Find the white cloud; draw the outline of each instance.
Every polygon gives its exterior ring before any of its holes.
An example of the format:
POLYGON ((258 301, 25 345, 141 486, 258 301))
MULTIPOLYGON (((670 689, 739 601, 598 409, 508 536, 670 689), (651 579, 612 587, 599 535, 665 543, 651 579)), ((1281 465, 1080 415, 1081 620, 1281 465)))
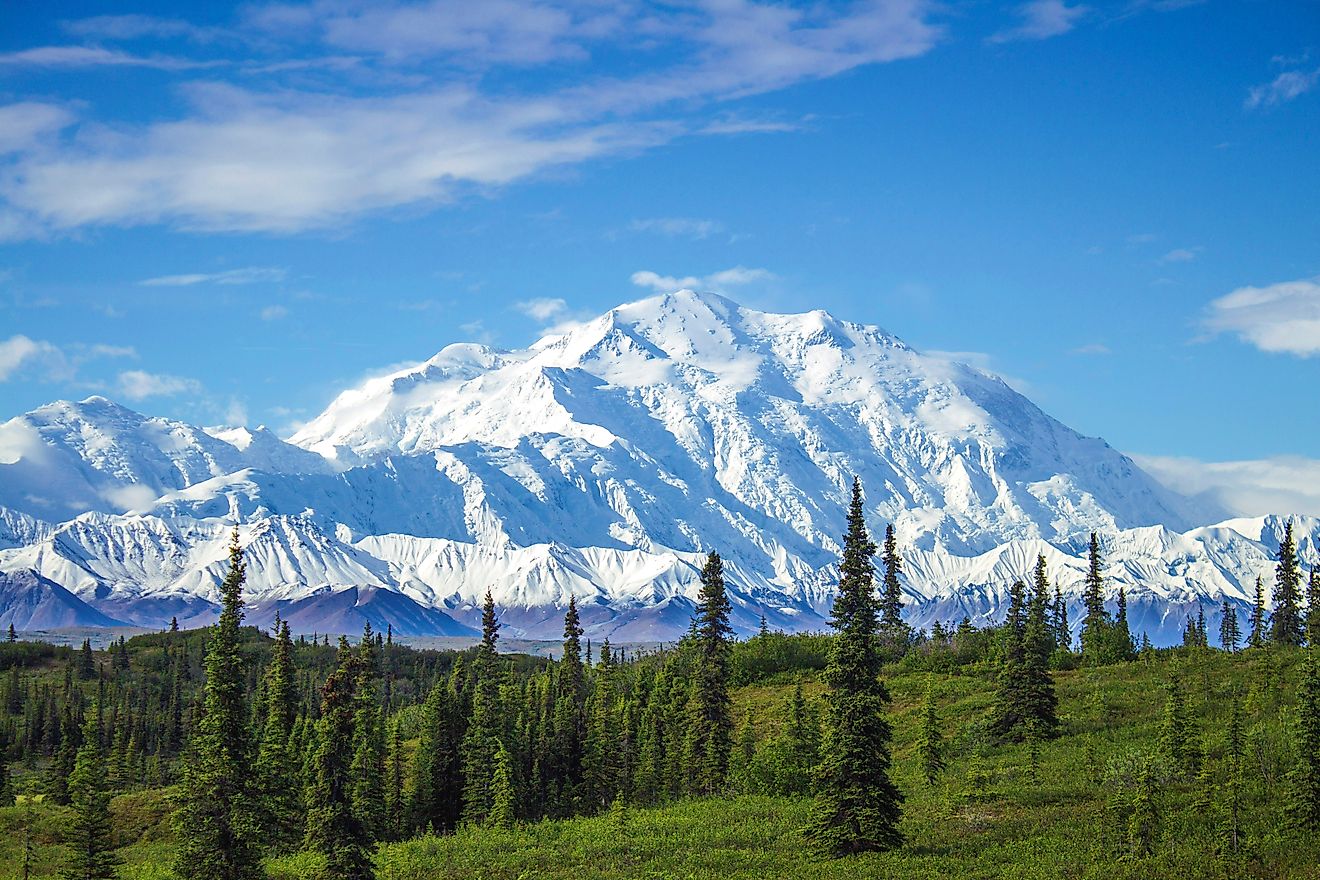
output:
POLYGON ((724 231, 724 225, 718 221, 710 219, 675 217, 655 218, 635 219, 629 225, 630 229, 637 232, 653 232, 664 236, 689 238, 701 240, 724 231))
POLYGON ((161 55, 141 56, 102 47, 69 45, 65 46, 47 46, 0 54, 0 66, 59 68, 81 68, 107 66, 126 67, 142 67, 173 71, 216 66, 221 62, 198 61, 161 55))
POLYGON ((289 314, 288 308, 282 305, 277 304, 268 306, 262 309, 260 313, 261 319, 265 321, 273 321, 281 319, 285 317, 289 314))
POLYGON ((122 371, 118 377, 119 390, 126 398, 135 401, 157 396, 170 396, 186 393, 197 393, 201 391, 201 384, 194 379, 164 374, 155 374, 140 370, 122 371))
POLYGON ((1163 264, 1191 262, 1197 258, 1202 249, 1200 246, 1188 248, 1178 248, 1168 251, 1157 261, 1163 264))
POLYGON ((57 356, 63 361, 62 355, 57 348, 48 342, 31 339, 24 335, 18 334, 0 342, 0 381, 6 381, 26 363, 57 356))
POLYGON ((212 273, 197 273, 162 276, 148 279, 138 282, 140 286, 189 286, 206 283, 229 285, 236 285, 258 283, 274 283, 284 280, 288 270, 278 267, 248 267, 212 273))
POLYGON ((21 102, 0 107, 0 156, 33 148, 41 139, 49 137, 70 124, 75 117, 63 107, 36 102, 21 102))
POLYGON ((995 368, 992 354, 976 351, 954 351, 923 349, 922 354, 928 357, 945 361, 951 364, 959 364, 968 366, 1000 379, 1010 387, 1019 393, 1028 396, 1032 394, 1032 385, 1028 380, 1002 373, 995 368))
POLYGON ((222 33, 216 29, 200 27, 180 19, 173 19, 137 14, 104 15, 63 22, 63 28, 68 32, 77 36, 94 39, 121 40, 132 40, 144 38, 162 38, 183 37, 204 42, 215 38, 222 33))
MULTIPOLYGON (((719 114, 718 102, 836 75, 857 67, 923 55, 941 39, 942 29, 926 20, 935 5, 927 0, 866 0, 848 6, 712 0, 670 6, 506 0, 472 3, 443 0, 412 4, 322 0, 251 8, 247 18, 267 44, 309 43, 379 55, 375 95, 367 94, 354 70, 325 69, 314 91, 305 82, 279 89, 242 88, 217 81, 185 85, 183 114, 141 123, 83 119, 62 128, 61 138, 26 144, 0 176, 0 230, 10 238, 47 235, 86 226, 166 223, 199 230, 290 232, 337 226, 358 215, 407 206, 435 206, 476 190, 500 187, 556 167, 649 148, 705 130, 719 114), (470 69, 565 61, 584 65, 568 84, 533 93, 509 86, 494 92, 470 69), (593 61, 634 47, 643 40, 648 68, 623 76, 593 61)), ((98 47, 49 47, 11 54, 27 63, 171 65, 173 59, 145 58, 98 47)), ((162 29, 151 21, 108 22, 98 27, 128 34, 162 29)))
POLYGON ((150 508, 158 496, 154 491, 145 485, 136 484, 126 486, 109 488, 101 491, 102 497, 107 501, 124 512, 144 511, 150 508))
POLYGON ((1183 494, 1208 500, 1237 516, 1258 516, 1268 514, 1320 514, 1320 461, 1302 457, 1277 457, 1268 459, 1221 462, 1205 462, 1189 458, 1139 455, 1131 455, 1136 463, 1170 488, 1183 494))
POLYGON ((1041 40, 1065 34, 1074 28, 1077 21, 1089 13, 1091 8, 1080 4, 1069 7, 1063 0, 1033 0, 1016 8, 1021 22, 1015 27, 998 32, 989 38, 989 42, 1000 43, 1022 40, 1041 40))
POLYGON ((561 298, 536 298, 515 303, 515 309, 534 320, 543 322, 555 319, 567 311, 567 302, 561 298))
POLYGON ((1320 82, 1320 67, 1312 71, 1288 71, 1280 74, 1271 82, 1251 88, 1244 104, 1249 109, 1273 106, 1290 101, 1314 89, 1320 82))
POLYGON ((1320 277, 1272 284, 1264 287, 1242 287, 1211 302, 1204 323, 1212 333, 1231 332, 1263 351, 1294 354, 1305 357, 1320 354, 1320 277))
POLYGON ((737 266, 703 276, 664 276, 649 270, 641 270, 633 273, 630 280, 636 286, 652 289, 662 294, 682 289, 689 289, 703 291, 723 292, 731 288, 775 279, 775 275, 767 269, 737 266))
POLYGON ((1101 343, 1090 343, 1072 349, 1072 354, 1085 355, 1107 355, 1111 353, 1111 349, 1107 346, 1101 343))

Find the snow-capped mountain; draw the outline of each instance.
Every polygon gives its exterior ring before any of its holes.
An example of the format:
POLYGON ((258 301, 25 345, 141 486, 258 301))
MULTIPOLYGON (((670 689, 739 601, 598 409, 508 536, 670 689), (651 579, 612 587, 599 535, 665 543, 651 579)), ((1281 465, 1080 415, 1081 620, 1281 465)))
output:
MULTIPOLYGON (((351 388, 286 442, 263 430, 205 429, 139 415, 103 399, 50 404, 0 427, 0 570, 33 569, 114 617, 144 623, 207 618, 224 570, 226 531, 239 522, 251 559, 248 590, 257 610, 306 600, 345 621, 341 592, 354 587, 354 608, 368 598, 416 628, 444 627, 425 610, 471 622, 473 606, 491 588, 514 635, 556 637, 569 596, 584 604, 590 631, 638 640, 671 637, 686 628, 702 554, 714 548, 724 555, 739 629, 750 630, 763 612, 779 627, 819 628, 828 612, 847 489, 854 473, 862 478, 874 528, 893 521, 905 550, 909 614, 917 624, 960 618, 995 619, 1011 578, 1027 573, 1042 552, 1066 589, 1080 588, 1081 551, 1091 530, 1105 536, 1112 592, 1127 587, 1135 618, 1158 641, 1171 641, 1196 603, 1244 602, 1257 575, 1268 575, 1282 523, 1277 517, 1197 528, 1226 516, 1165 489, 1122 454, 1059 423, 992 374, 915 350, 879 328, 839 320, 821 311, 782 316, 749 309, 721 297, 684 291, 625 305, 522 351, 453 344, 422 364, 351 388), (417 608, 396 609, 395 594, 417 608)), ((1305 558, 1314 563, 1319 522, 1299 521, 1305 558)), ((299 625, 326 632, 328 618, 307 609, 299 625)))

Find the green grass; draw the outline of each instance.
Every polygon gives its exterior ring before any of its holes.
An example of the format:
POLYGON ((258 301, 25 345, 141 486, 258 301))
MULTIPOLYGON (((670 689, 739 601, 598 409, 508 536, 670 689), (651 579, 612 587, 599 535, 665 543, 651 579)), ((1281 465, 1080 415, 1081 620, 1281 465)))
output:
MULTIPOLYGON (((1284 819, 1288 770, 1295 758, 1291 732, 1298 653, 1255 652, 1231 657, 1213 651, 1104 668, 1057 673, 1063 736, 1043 745, 1037 781, 1029 779, 1029 750, 1021 745, 995 743, 985 735, 985 720, 993 699, 993 680, 987 670, 933 677, 949 744, 949 767, 935 787, 920 779, 915 752, 918 714, 929 676, 894 670, 886 679, 894 698, 894 778, 906 796, 902 829, 909 841, 901 851, 836 861, 814 857, 800 836, 811 809, 809 800, 744 796, 679 803, 598 817, 535 824, 510 831, 467 829, 454 836, 425 838, 380 848, 378 863, 381 880, 537 878, 824 878, 888 877, 1017 878, 1320 878, 1320 840, 1289 829, 1284 819), (1163 827, 1154 856, 1137 859, 1122 852, 1121 807, 1141 761, 1157 752, 1164 683, 1175 673, 1181 678, 1209 757, 1212 781, 1221 778, 1227 721, 1234 693, 1244 702, 1248 749, 1246 847, 1239 854, 1228 853, 1223 834, 1222 792, 1214 789, 1208 814, 1193 809, 1197 783, 1165 771, 1157 792, 1163 827)), ((162 791, 121 795, 113 805, 127 878, 165 878, 172 845, 162 791)), ((19 877, 23 828, 30 823, 35 846, 34 878, 53 877, 60 858, 59 831, 64 813, 57 807, 39 804, 0 810, 0 878, 19 877)), ((743 687, 735 693, 735 718, 749 712, 760 738, 777 733, 793 686, 792 677, 776 676, 771 682, 743 687)), ((315 876, 316 859, 304 854, 270 861, 271 876, 282 880, 315 876)), ((822 693, 817 679, 802 678, 808 698, 822 693)))

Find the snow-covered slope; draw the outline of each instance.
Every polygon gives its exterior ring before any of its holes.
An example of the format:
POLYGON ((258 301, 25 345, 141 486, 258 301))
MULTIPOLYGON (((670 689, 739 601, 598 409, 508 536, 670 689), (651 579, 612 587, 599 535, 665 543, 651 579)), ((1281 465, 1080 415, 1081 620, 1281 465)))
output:
MULTIPOLYGON (((702 553, 715 548, 725 557, 739 628, 750 630, 764 611, 776 626, 820 628, 829 606, 847 487, 854 473, 863 479, 873 525, 894 521, 907 559, 909 612, 917 623, 958 617, 995 618, 1011 577, 1026 574, 1042 551, 1068 590, 1080 582, 1080 553, 1091 530, 1106 536, 1112 586, 1127 585, 1135 614, 1159 641, 1173 637, 1193 603, 1241 600, 1277 545, 1278 517, 1198 527, 1224 517, 1167 490, 1101 440, 1077 435, 989 373, 916 351, 879 328, 841 321, 823 312, 781 316, 748 309, 721 297, 682 291, 626 305, 523 351, 453 344, 426 362, 346 391, 286 443, 263 430, 205 429, 142 416, 102 399, 53 404, 0 425, 0 505, 0 570, 33 569, 114 616, 139 623, 207 618, 224 570, 226 531, 239 521, 250 554, 249 593, 256 603, 304 603, 304 624, 346 618, 350 588, 355 621, 365 597, 383 609, 395 594, 470 624, 485 589, 492 589, 516 635, 555 637, 568 596, 577 595, 591 630, 641 639, 670 637, 686 627, 702 553)), ((1317 522, 1305 521, 1304 557, 1314 562, 1317 522)))
POLYGON ((31 571, 0 572, 0 628, 13 627, 19 630, 47 629, 63 627, 118 626, 124 624, 90 606, 59 585, 31 571))

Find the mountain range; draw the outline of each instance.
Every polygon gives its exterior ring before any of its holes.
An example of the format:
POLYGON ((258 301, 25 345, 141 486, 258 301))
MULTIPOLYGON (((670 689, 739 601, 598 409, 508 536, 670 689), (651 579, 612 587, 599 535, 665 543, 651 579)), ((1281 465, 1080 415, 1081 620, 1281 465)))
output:
MULTIPOLYGON (((1118 450, 1060 424, 995 375, 944 356, 919 352, 878 327, 839 320, 822 310, 785 316, 747 308, 723 297, 684 290, 620 306, 517 351, 455 343, 425 362, 349 388, 287 440, 263 428, 203 428, 135 412, 102 397, 52 403, 0 424, 0 600, 0 621, 44 602, 82 625, 95 618, 146 626, 213 620, 230 530, 237 524, 248 558, 249 618, 264 625, 277 610, 302 632, 357 632, 365 620, 403 636, 470 635, 483 593, 492 591, 508 633, 525 638, 557 638, 569 596, 577 596, 589 635, 627 642, 671 639, 688 628, 702 556, 713 548, 724 556, 736 631, 748 633, 765 617, 773 628, 821 629, 829 615, 848 485, 860 476, 873 530, 893 522, 904 556, 905 613, 913 624, 1001 618, 1011 580, 1028 574, 1041 553, 1079 618, 1085 546, 1091 531, 1102 538, 1109 601, 1126 589, 1133 629, 1162 645, 1178 640, 1186 618, 1204 609, 1213 626, 1223 600, 1244 609, 1259 575, 1269 585, 1285 516, 1242 519, 1164 487, 1118 450)), ((1320 519, 1293 516, 1303 563, 1316 565, 1320 519)))

